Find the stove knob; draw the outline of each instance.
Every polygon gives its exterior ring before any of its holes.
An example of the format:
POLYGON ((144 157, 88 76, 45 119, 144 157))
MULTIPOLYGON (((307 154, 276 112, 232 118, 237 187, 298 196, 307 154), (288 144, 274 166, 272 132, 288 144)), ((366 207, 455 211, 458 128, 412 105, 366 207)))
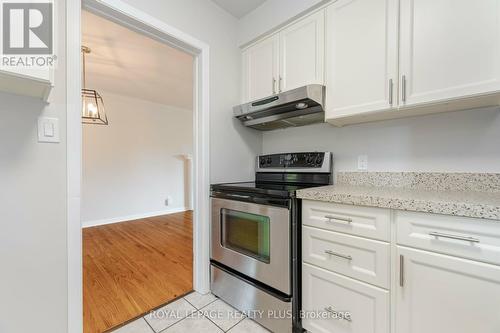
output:
POLYGON ((323 163, 323 158, 321 156, 317 156, 316 160, 316 164, 319 166, 321 166, 323 163))
POLYGON ((270 157, 268 157, 266 162, 269 166, 272 162, 272 158, 270 157))
POLYGON ((259 163, 261 167, 265 165, 266 161, 264 158, 260 158, 259 161, 259 163))
POLYGON ((306 159, 306 163, 309 164, 313 163, 313 157, 314 156, 308 155, 306 159))
POLYGON ((292 155, 291 154, 287 154, 285 157, 285 160, 290 161, 292 160, 292 155))

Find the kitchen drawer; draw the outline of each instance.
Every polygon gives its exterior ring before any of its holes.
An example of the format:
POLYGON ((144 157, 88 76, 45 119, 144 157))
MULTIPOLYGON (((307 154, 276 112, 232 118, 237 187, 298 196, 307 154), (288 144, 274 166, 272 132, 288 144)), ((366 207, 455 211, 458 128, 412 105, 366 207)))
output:
POLYGON ((389 333, 389 292, 384 290, 307 264, 303 264, 303 279, 302 284, 303 288, 302 303, 304 312, 303 327, 310 332, 315 333, 389 333), (332 314, 329 318, 313 318, 312 315, 317 313, 324 314, 332 314), (336 318, 331 312, 340 314, 336 318))
POLYGON ((398 244, 456 256, 500 265, 500 222, 478 219, 424 213, 396 211, 395 215, 397 232, 397 240, 398 244))
POLYGON ((388 243, 372 240, 357 237, 305 226, 302 227, 302 251, 303 261, 350 277, 388 289, 389 288, 390 260, 390 247, 388 243))
POLYGON ((306 225, 338 232, 386 241, 390 240, 390 209, 385 209, 338 204, 325 202, 302 200, 302 223, 306 225))

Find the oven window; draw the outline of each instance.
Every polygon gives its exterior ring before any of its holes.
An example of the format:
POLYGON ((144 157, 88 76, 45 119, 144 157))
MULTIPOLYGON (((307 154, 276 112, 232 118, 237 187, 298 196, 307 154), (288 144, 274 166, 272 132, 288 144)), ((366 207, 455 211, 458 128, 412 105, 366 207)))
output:
POLYGON ((222 246, 228 248, 266 263, 270 263, 270 217, 259 215, 223 208, 221 211, 221 227, 222 235, 221 240, 222 246))

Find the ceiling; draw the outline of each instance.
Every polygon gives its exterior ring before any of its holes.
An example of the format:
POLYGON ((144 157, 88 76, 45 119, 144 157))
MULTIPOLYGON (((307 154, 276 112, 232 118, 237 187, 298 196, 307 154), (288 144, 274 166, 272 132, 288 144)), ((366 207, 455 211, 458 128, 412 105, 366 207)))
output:
MULTIPOLYGON (((193 102, 193 63, 194 59, 191 55, 164 44, 86 11, 82 11, 82 44, 91 48, 92 52, 86 56, 86 66, 87 88, 100 90, 146 100, 183 109, 192 110, 193 102)), ((101 93, 105 99, 105 93, 101 93)))
POLYGON ((211 0, 237 18, 241 18, 252 11, 267 0, 211 0))

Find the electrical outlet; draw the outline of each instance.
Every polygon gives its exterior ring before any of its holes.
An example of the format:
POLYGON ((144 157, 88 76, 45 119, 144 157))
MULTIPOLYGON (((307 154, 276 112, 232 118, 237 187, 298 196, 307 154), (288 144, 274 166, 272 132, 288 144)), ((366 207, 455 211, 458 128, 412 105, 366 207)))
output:
POLYGON ((172 205, 173 202, 171 201, 173 201, 171 196, 168 196, 165 200, 165 206, 169 206, 172 205))
POLYGON ((368 170, 368 156, 366 155, 359 155, 358 158, 358 170, 362 170, 364 171, 368 170))

